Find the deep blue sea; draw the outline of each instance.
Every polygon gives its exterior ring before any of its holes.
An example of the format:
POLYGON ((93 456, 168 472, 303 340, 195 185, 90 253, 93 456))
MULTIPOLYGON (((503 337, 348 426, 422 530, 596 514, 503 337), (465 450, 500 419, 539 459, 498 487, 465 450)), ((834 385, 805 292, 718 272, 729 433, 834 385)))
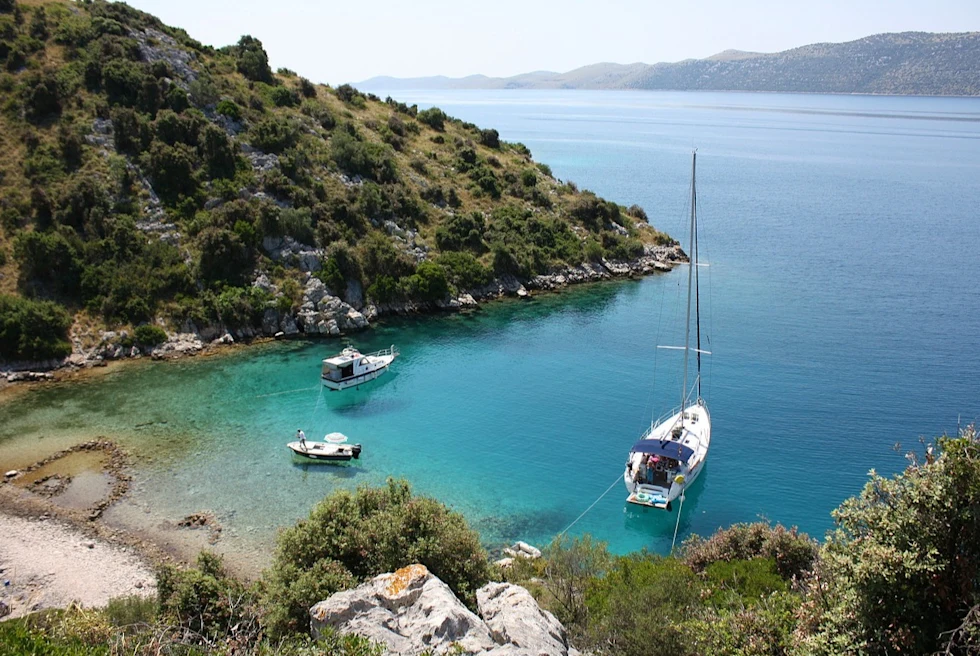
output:
MULTIPOLYGON (((831 510, 861 489, 871 468, 891 475, 906 463, 895 443, 905 449, 980 417, 980 292, 977 250, 980 239, 980 99, 657 92, 509 91, 397 92, 396 99, 431 106, 523 143, 559 177, 625 205, 641 204, 656 227, 686 241, 691 150, 698 148, 699 225, 702 249, 703 323, 711 356, 705 360, 705 393, 714 421, 708 465, 682 507, 680 536, 761 518, 796 526, 820 538, 832 525, 831 510)), ((227 536, 266 545, 276 529, 306 514, 316 500, 340 486, 376 483, 398 475, 465 514, 492 547, 517 539, 544 545, 620 479, 627 451, 651 420, 679 402, 681 359, 655 346, 681 341, 686 267, 672 273, 488 305, 474 313, 389 321, 350 340, 366 350, 396 344, 403 353, 390 376, 358 391, 321 395, 317 386, 320 358, 339 349, 339 342, 289 342, 249 348, 232 355, 121 367, 93 381, 40 388, 0 405, 0 461, 19 466, 71 441, 98 434, 115 438, 140 456, 133 504, 156 523, 204 509, 216 511, 227 536), (294 465, 283 445, 299 426, 311 437, 338 429, 364 445, 364 454, 353 468, 294 465)), ((620 481, 569 532, 592 534, 618 552, 669 549, 677 515, 628 508, 620 481)))

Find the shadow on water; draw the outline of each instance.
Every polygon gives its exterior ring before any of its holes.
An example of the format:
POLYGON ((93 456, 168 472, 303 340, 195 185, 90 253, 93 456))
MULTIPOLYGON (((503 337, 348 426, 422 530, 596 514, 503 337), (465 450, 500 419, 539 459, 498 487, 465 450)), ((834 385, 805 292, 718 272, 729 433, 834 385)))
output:
POLYGON ((700 498, 708 477, 708 464, 706 463, 698 480, 690 491, 686 493, 682 507, 678 499, 672 505, 672 510, 668 512, 661 509, 645 507, 624 502, 623 514, 624 518, 624 528, 631 532, 649 536, 653 542, 651 550, 659 551, 661 546, 666 542, 667 551, 677 526, 678 544, 689 534, 696 521, 700 498), (680 521, 678 527, 678 513, 680 513, 680 521))
POLYGON ((303 480, 307 480, 311 476, 328 476, 332 478, 349 480, 368 473, 367 469, 363 467, 341 463, 319 462, 301 462, 294 460, 291 463, 293 469, 297 469, 303 472, 303 480))

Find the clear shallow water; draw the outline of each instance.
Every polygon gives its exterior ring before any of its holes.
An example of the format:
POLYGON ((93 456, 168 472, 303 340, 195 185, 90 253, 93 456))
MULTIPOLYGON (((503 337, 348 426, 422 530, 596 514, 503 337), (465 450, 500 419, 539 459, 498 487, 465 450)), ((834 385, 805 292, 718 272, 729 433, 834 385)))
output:
MULTIPOLYGON (((503 139, 523 142, 558 175, 624 204, 643 204, 656 227, 684 236, 691 146, 698 146, 701 231, 709 292, 704 304, 711 350, 706 391, 713 418, 713 444, 707 468, 685 503, 680 533, 709 533, 719 526, 764 516, 820 535, 831 526, 830 510, 860 489, 870 468, 893 473, 905 462, 891 447, 954 429, 980 415, 980 307, 975 252, 980 239, 980 101, 973 99, 842 97, 745 94, 478 91, 398 93, 399 100, 438 105, 454 116, 499 130, 503 139)), ((135 493, 155 520, 212 508, 232 533, 265 544, 276 528, 293 522, 330 490, 400 476, 465 513, 490 545, 521 538, 541 545, 569 524, 620 477, 627 450, 649 421, 678 402, 680 360, 654 344, 678 342, 685 269, 670 274, 487 306, 478 313, 389 322, 351 340, 366 350, 397 344, 403 353, 391 375, 358 391, 318 395, 318 360, 339 348, 339 342, 296 342, 255 347, 225 357, 125 366, 96 381, 42 388, 0 406, 0 463, 44 454, 81 435, 107 434, 144 456, 135 493), (299 426, 312 436, 339 429, 365 446, 361 460, 346 468, 295 465, 283 445, 299 426)), ((676 516, 628 509, 620 482, 571 531, 594 533, 617 550, 668 550, 676 516)))

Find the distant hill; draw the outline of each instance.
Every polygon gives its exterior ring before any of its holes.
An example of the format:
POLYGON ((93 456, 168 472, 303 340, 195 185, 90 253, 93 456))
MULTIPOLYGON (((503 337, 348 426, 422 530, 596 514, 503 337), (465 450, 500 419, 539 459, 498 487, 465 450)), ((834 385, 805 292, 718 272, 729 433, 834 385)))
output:
POLYGON ((373 78, 357 84, 361 88, 410 89, 453 89, 476 88, 703 90, 922 95, 980 95, 980 32, 958 33, 906 32, 874 35, 850 42, 813 44, 777 53, 761 53, 727 50, 707 58, 651 65, 640 63, 624 65, 609 63, 593 64, 564 73, 536 72, 505 78, 494 78, 478 75, 461 78, 432 77, 407 79, 373 78))

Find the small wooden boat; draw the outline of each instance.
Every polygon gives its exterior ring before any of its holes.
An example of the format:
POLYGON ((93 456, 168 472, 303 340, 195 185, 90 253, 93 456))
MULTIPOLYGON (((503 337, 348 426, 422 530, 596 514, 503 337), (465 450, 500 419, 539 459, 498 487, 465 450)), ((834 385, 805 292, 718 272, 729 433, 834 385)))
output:
POLYGON ((347 437, 339 433, 331 433, 325 436, 325 442, 303 440, 290 442, 286 445, 295 455, 304 459, 329 462, 347 462, 353 459, 358 459, 362 449, 361 444, 345 444, 347 437))

